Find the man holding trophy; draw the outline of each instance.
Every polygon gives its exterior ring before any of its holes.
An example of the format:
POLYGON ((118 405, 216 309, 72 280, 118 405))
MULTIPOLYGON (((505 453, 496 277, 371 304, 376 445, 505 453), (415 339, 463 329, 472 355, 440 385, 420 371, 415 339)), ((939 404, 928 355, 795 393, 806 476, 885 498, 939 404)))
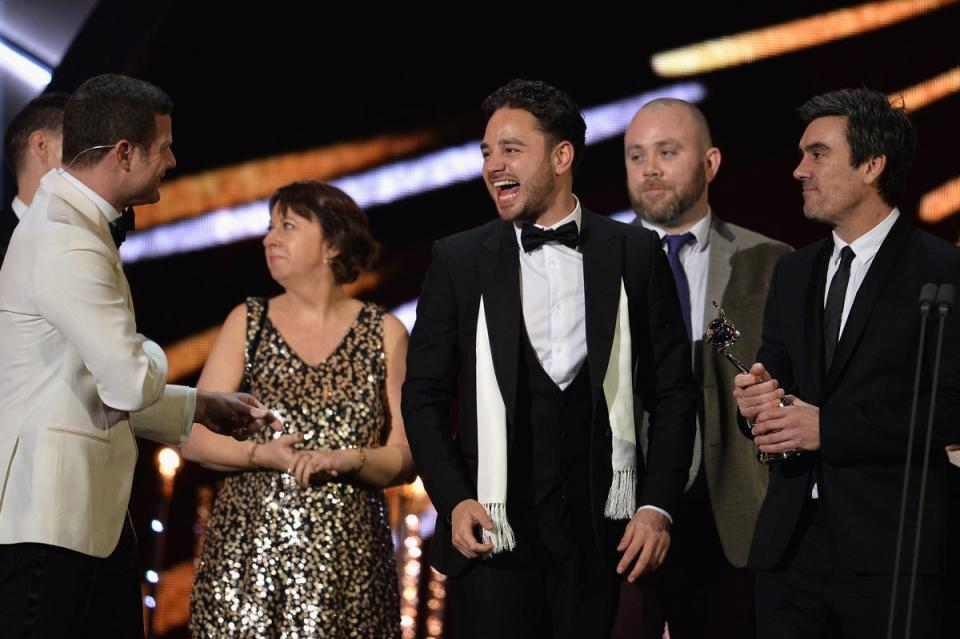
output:
MULTIPOLYGON (((736 378, 734 396, 741 414, 749 421, 759 453, 786 457, 771 465, 768 493, 759 514, 748 563, 755 571, 758 637, 886 637, 893 585, 899 514, 919 333, 918 296, 924 284, 960 284, 960 249, 916 228, 898 208, 915 146, 916 135, 903 107, 892 106, 885 95, 868 89, 838 90, 811 99, 797 111, 807 127, 799 143, 802 159, 792 175, 801 183, 805 217, 831 225, 832 236, 779 259, 764 310, 762 342, 755 364, 736 378)), ((947 321, 933 427, 934 451, 921 519, 923 523, 910 636, 937 637, 942 565, 942 542, 944 445, 960 439, 960 324, 955 311, 947 321)), ((921 471, 912 468, 903 549, 912 549, 921 471)), ((921 379, 918 422, 925 425, 929 411, 934 340, 930 339, 924 354, 926 376, 921 379)), ((896 637, 903 634, 908 579, 899 579, 896 637)), ((899 569, 910 571, 909 551, 899 569)))

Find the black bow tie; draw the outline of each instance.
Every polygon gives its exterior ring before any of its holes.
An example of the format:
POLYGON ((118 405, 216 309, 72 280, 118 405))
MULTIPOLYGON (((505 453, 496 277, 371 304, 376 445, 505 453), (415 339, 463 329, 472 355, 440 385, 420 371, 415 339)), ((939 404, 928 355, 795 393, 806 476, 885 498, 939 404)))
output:
POLYGON ((579 249, 580 238, 577 223, 571 221, 555 229, 543 229, 531 224, 524 224, 521 230, 521 244, 524 252, 529 253, 541 248, 543 244, 553 242, 559 243, 573 249, 579 249))
POLYGON ((127 207, 118 218, 109 223, 110 230, 113 241, 118 249, 125 239, 127 232, 135 229, 135 215, 133 207, 127 207))

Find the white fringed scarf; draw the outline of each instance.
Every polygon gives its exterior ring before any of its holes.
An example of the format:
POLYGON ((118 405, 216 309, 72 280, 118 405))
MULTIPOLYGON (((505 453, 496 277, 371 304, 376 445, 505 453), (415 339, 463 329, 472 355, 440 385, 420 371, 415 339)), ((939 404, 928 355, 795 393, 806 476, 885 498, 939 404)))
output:
MULTIPOLYGON (((506 514, 507 476, 507 434, 505 405, 496 380, 482 296, 478 313, 476 342, 476 383, 478 458, 477 499, 483 505, 494 524, 494 531, 483 530, 483 543, 493 543, 492 554, 515 548, 515 538, 506 514)), ((621 279, 619 304, 612 345, 603 385, 612 438, 612 464, 613 476, 604 512, 608 519, 630 519, 636 510, 636 442, 634 421, 631 338, 628 305, 624 284, 621 279)))

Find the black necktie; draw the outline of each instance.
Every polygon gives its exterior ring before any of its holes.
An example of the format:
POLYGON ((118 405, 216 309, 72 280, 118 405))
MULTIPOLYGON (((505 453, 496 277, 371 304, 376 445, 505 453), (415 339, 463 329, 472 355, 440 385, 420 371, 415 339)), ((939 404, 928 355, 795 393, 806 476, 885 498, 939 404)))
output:
POLYGON ((543 229, 531 224, 524 224, 521 230, 521 244, 524 252, 529 253, 541 248, 543 244, 553 242, 562 244, 570 248, 577 249, 579 244, 579 231, 576 223, 571 221, 555 229, 543 229))
POLYGON ((849 246, 845 246, 840 253, 840 264, 830 283, 824 310, 824 355, 825 371, 829 371, 836 346, 839 340, 842 315, 850 274, 850 266, 855 254, 849 246))
POLYGON ((135 215, 133 207, 127 207, 118 218, 109 223, 111 235, 118 250, 126 236, 127 232, 134 230, 135 224, 135 215))

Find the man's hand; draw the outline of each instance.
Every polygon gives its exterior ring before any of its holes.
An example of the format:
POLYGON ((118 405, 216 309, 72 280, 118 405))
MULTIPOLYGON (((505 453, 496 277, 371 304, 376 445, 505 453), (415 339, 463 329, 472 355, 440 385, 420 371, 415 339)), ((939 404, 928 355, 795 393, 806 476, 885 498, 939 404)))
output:
POLYGON ((641 574, 655 570, 663 563, 670 546, 670 521, 665 515, 653 509, 643 508, 636 513, 627 525, 623 536, 616 550, 624 553, 617 567, 617 573, 622 575, 637 558, 634 565, 627 577, 627 581, 633 583, 641 574))
POLYGON ((238 440, 244 440, 268 426, 278 431, 283 430, 282 422, 260 402, 247 393, 223 393, 198 390, 194 421, 202 424, 213 432, 231 436, 238 440))
POLYGON ((761 363, 753 363, 748 374, 739 374, 734 379, 735 388, 733 394, 740 412, 743 417, 752 423, 756 421, 758 415, 765 410, 779 407, 780 399, 785 395, 776 379, 772 379, 761 363))
POLYGON ((477 541, 474 534, 475 527, 479 525, 490 531, 494 530, 494 524, 482 505, 475 500, 469 499, 461 502, 455 507, 451 514, 452 542, 455 548, 464 556, 471 559, 488 553, 493 550, 493 543, 484 544, 477 541))
POLYGON ((770 408, 760 413, 752 430, 754 437, 754 443, 763 453, 776 453, 788 450, 797 450, 814 451, 820 448, 819 408, 806 403, 791 395, 786 397, 789 406, 770 408))

